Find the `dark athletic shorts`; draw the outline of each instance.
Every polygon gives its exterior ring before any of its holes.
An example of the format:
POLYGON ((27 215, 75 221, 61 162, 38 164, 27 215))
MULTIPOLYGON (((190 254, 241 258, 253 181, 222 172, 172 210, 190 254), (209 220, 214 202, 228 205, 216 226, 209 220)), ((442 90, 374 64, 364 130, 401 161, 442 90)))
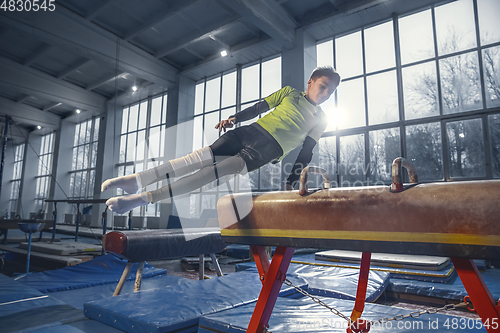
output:
POLYGON ((275 139, 264 129, 258 123, 254 123, 248 126, 243 126, 227 132, 221 136, 210 146, 215 158, 227 156, 239 156, 245 161, 248 172, 255 170, 268 163, 282 156, 283 152, 281 147, 275 139))

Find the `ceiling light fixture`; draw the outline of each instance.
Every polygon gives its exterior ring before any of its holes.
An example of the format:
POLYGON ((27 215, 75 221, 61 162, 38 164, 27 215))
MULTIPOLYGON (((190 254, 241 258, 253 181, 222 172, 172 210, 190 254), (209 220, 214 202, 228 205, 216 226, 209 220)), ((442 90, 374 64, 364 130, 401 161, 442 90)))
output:
POLYGON ((228 51, 224 50, 222 51, 221 52, 221 56, 223 57, 227 56, 227 52, 228 51))
POLYGON ((39 124, 37 127, 38 131, 39 130, 42 128, 39 124))
POLYGON ((79 110, 78 108, 76 111, 77 114, 80 114, 81 112, 80 108, 79 110))
POLYGON ((138 87, 134 85, 132 88, 133 92, 136 92, 138 88, 136 88, 138 87))

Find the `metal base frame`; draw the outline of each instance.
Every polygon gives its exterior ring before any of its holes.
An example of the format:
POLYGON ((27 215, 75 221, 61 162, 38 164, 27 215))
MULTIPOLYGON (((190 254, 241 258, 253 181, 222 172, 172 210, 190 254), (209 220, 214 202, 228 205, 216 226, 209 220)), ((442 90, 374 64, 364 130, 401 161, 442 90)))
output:
POLYGON ((500 303, 496 304, 482 277, 479 272, 473 260, 460 258, 451 258, 457 272, 465 288, 474 307, 474 309, 480 317, 488 333, 495 332, 500 332, 500 303))
MULTIPOLYGON (((281 287, 286 278, 286 274, 294 251, 293 247, 277 247, 271 263, 264 246, 250 245, 254 257, 261 281, 263 285, 249 324, 247 332, 252 333, 265 333, 269 325, 269 320, 281 287)), ((451 259, 474 307, 474 311, 478 313, 488 333, 500 332, 500 300, 497 305, 472 259, 452 258, 451 259)), ((363 311, 369 272, 371 253, 363 251, 355 305, 351 317, 353 322, 360 318, 363 311)), ((359 331, 367 332, 368 328, 359 331)), ((352 331, 349 327, 347 332, 352 331)))

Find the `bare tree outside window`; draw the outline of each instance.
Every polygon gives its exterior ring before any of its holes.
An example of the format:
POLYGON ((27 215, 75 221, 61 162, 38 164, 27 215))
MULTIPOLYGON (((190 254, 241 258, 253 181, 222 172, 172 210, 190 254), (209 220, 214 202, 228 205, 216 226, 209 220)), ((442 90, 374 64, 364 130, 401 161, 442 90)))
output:
POLYGON ((440 60, 441 82, 443 109, 443 113, 448 114, 458 112, 468 111, 482 108, 481 86, 480 82, 477 52, 469 53, 447 58, 440 60))
POLYGON ((392 161, 401 155, 400 135, 399 128, 390 128, 392 129, 387 129, 375 131, 371 131, 369 135, 370 147, 370 180, 374 182, 381 180, 384 181, 390 181, 392 178, 392 161))
POLYGON ((444 177, 443 171, 442 150, 442 141, 440 127, 440 123, 431 123, 427 124, 421 124, 409 126, 406 127, 406 137, 407 155, 412 163, 418 167, 418 175, 420 181, 429 181, 442 180, 444 177))
MULTIPOLYGON (((331 136, 329 137, 321 138, 318 145, 319 147, 319 166, 327 171, 333 184, 337 181, 337 169, 336 146, 336 136, 331 136)), ((316 154, 316 151, 313 153, 316 154)))
POLYGON ((468 120, 452 122, 446 124, 446 129, 449 148, 450 175, 452 178, 475 177, 485 176, 486 172, 485 167, 483 139, 482 138, 482 127, 481 118, 468 120))
POLYGON ((483 52, 483 61, 485 81, 486 95, 486 103, 488 108, 500 106, 500 46, 484 49, 483 52))
POLYGON ((364 184, 366 180, 366 175, 368 171, 364 153, 365 151, 364 134, 360 134, 358 135, 345 136, 340 138, 340 161, 339 165, 340 185, 342 187, 360 186, 364 184))
POLYGON ((434 61, 404 68, 403 69, 403 87, 404 101, 405 119, 414 119, 431 116, 439 115, 439 101, 436 70, 436 65, 434 61))
POLYGON ((493 176, 496 178, 500 178, 500 113, 495 115, 490 115, 488 118, 491 142, 491 150, 493 169, 493 176))

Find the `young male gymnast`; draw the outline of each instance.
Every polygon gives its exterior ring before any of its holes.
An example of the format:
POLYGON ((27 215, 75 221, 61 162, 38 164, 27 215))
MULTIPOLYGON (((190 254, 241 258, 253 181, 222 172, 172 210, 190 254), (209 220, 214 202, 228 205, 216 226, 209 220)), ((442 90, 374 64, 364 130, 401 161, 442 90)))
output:
POLYGON ((305 93, 288 86, 279 90, 252 106, 218 123, 215 128, 225 133, 211 145, 195 151, 183 157, 175 159, 145 171, 130 175, 109 179, 102 183, 101 188, 103 192, 109 189, 120 188, 131 195, 114 197, 106 201, 108 208, 119 214, 125 213, 136 207, 153 203, 195 190, 223 176, 253 171, 270 162, 280 161, 292 150, 301 145, 302 147, 286 183, 286 190, 292 190, 302 170, 312 159, 312 152, 327 126, 327 117, 318 105, 329 99, 340 83, 341 79, 338 73, 331 67, 318 67, 311 74, 305 93), (169 178, 180 177, 189 174, 155 191, 136 193, 147 185, 169 178), (231 131, 226 132, 227 128, 231 128, 236 124, 253 118, 273 108, 275 109, 250 125, 238 127, 231 131))

